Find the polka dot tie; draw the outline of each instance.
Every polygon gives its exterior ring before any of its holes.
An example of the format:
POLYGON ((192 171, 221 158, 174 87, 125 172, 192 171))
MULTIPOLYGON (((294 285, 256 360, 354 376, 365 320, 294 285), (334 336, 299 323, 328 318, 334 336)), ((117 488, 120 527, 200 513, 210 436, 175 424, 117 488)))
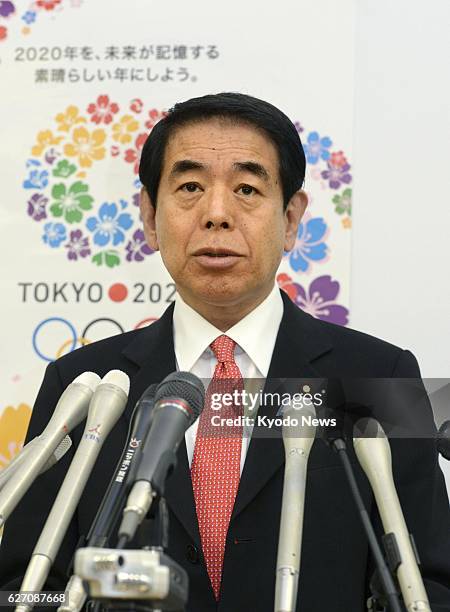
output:
POLYGON ((213 408, 213 394, 233 393, 234 390, 242 391, 243 387, 242 375, 234 359, 235 342, 225 334, 215 340, 210 346, 218 361, 210 384, 206 392, 205 405, 200 417, 191 469, 191 475, 202 547, 208 572, 216 599, 219 597, 226 538, 229 524, 240 480, 240 461, 242 438, 242 425, 228 424, 213 425, 212 417, 229 418, 235 419, 242 414, 242 406, 223 404, 218 411, 213 408))

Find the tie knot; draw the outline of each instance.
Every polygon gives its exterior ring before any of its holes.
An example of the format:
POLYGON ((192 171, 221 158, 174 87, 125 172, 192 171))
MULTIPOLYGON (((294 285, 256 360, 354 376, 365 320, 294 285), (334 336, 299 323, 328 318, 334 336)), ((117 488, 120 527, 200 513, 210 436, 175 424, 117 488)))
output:
POLYGON ((210 345, 211 350, 213 351, 219 363, 230 362, 234 362, 234 350, 237 343, 229 337, 225 335, 221 335, 213 341, 210 345))

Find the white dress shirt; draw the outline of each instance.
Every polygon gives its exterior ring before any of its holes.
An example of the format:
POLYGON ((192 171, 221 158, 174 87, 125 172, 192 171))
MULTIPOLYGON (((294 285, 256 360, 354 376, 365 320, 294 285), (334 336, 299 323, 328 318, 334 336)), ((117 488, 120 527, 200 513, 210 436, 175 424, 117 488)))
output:
MULTIPOLYGON (((283 314, 283 302, 277 284, 262 303, 227 331, 223 332, 210 323, 183 301, 180 295, 176 296, 173 318, 174 348, 178 370, 191 372, 202 379, 212 379, 217 360, 209 345, 218 337, 225 334, 236 342, 235 353, 235 360, 244 379, 256 379, 262 384, 267 376, 279 327, 283 314)), ((185 437, 189 466, 192 461, 198 425, 198 418, 186 431, 185 437)), ((243 433, 241 453, 240 471, 242 472, 251 435, 251 428, 245 427, 243 433)))

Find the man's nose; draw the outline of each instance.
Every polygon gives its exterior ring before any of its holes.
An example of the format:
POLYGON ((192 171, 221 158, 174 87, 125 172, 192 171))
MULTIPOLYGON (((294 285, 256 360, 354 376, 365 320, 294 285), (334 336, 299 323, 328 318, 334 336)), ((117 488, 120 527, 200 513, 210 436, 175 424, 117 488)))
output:
POLYGON ((205 195, 203 203, 204 207, 202 213, 202 226, 208 229, 232 229, 234 226, 234 212, 232 194, 228 193, 225 188, 218 187, 209 191, 205 195))

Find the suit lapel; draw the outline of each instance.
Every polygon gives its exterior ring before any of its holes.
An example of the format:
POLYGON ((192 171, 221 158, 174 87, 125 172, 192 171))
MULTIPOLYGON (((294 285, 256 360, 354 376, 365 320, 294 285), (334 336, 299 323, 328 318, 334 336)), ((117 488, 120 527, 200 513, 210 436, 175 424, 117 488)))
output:
MULTIPOLYGON (((273 393, 277 390, 281 397, 283 392, 293 393, 289 379, 300 379, 306 384, 309 379, 322 378, 312 362, 332 349, 332 342, 317 320, 306 314, 294 305, 286 294, 281 290, 284 306, 284 314, 280 325, 269 370, 263 393, 273 393)), ((235 504, 232 519, 236 517, 252 500, 284 462, 285 454, 280 430, 269 430, 256 422, 247 454, 235 504)), ((259 416, 275 417, 280 406, 262 405, 257 412, 259 416)), ((296 387, 297 392, 302 390, 296 387)))
MULTIPOLYGON (((126 418, 130 419, 132 411, 138 399, 150 384, 161 382, 167 375, 176 370, 176 362, 173 339, 173 311, 174 305, 172 304, 158 321, 149 326, 130 343, 123 352, 126 357, 141 367, 132 379, 130 398, 125 413, 126 418)), ((184 437, 177 453, 177 466, 167 482, 165 492, 165 498, 174 513, 195 542, 200 546, 200 541, 189 467, 184 437)))

